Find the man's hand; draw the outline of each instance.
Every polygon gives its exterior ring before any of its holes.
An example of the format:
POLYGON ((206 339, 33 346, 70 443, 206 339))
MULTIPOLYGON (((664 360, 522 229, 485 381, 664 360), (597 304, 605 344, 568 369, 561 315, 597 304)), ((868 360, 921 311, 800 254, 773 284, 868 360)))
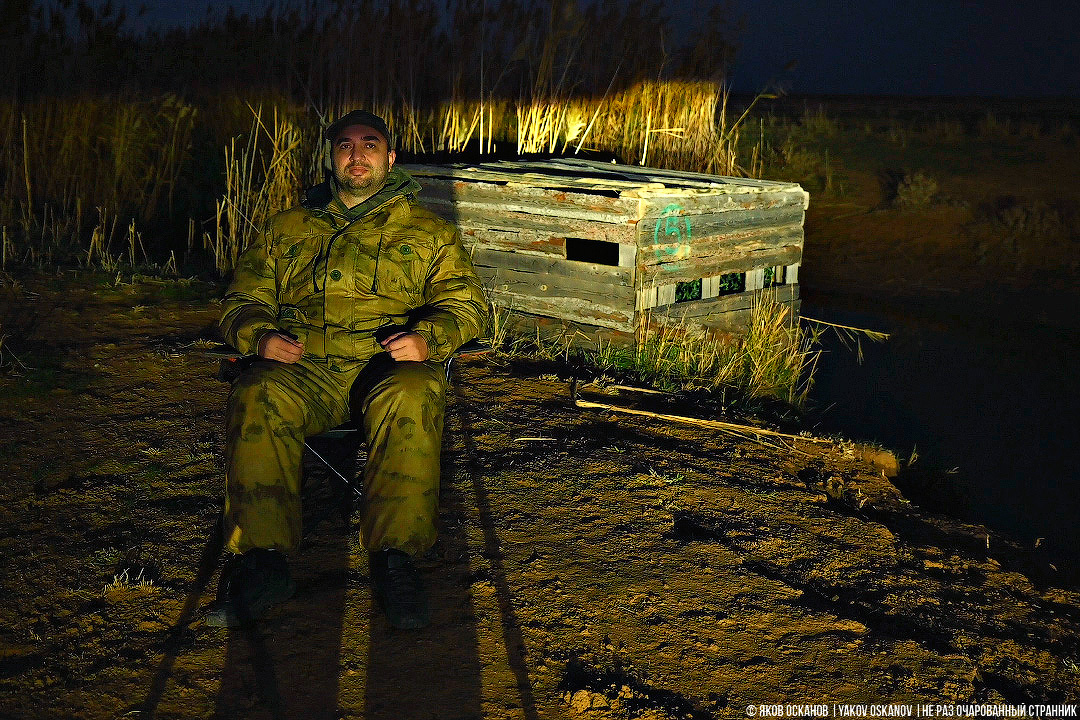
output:
POLYGON ((414 332, 397 332, 380 341, 383 348, 388 352, 395 361, 426 361, 429 356, 429 349, 425 339, 420 335, 414 332))
POLYGON ((271 332, 266 334, 260 339, 258 347, 258 355, 262 358, 290 364, 298 361, 304 353, 304 344, 280 332, 271 332))

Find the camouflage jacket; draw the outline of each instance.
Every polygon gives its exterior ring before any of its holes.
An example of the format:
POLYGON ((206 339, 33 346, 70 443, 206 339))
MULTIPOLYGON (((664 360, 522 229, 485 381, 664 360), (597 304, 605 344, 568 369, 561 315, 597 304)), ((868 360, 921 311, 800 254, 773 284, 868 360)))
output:
POLYGON ((328 362, 333 370, 366 360, 382 350, 374 337, 395 329, 409 329, 425 337, 432 361, 445 360, 458 346, 482 333, 488 310, 486 297, 455 227, 417 204, 414 196, 419 187, 405 172, 394 168, 372 208, 348 211, 332 196, 326 184, 311 189, 303 204, 271 217, 254 243, 239 256, 219 327, 225 341, 244 354, 257 352, 258 341, 265 332, 280 330, 291 332, 305 345, 305 356, 316 362, 328 362))

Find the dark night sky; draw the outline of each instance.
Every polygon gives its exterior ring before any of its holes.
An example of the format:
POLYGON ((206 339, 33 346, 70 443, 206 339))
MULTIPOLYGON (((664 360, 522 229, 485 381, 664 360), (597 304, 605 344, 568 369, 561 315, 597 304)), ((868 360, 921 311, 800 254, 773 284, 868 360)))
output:
MULTIPOLYGON (((755 92, 778 80, 785 91, 798 94, 872 94, 1035 97, 1040 96, 1080 96, 1080 23, 1067 20, 1069 0, 905 0, 729 0, 737 16, 743 17, 744 29, 737 36, 740 47, 732 80, 734 91, 755 92), (792 60, 798 62, 793 71, 783 71, 792 60)), ((143 0, 148 10, 141 22, 175 24, 205 16, 207 0, 143 0)), ((668 5, 676 35, 697 25, 689 0, 671 0, 668 5)), ((232 5, 242 11, 264 6, 256 0, 239 0, 232 5)))
POLYGON ((870 0, 843 2, 832 0, 734 0, 746 23, 733 80, 739 91, 759 90, 791 60, 799 61, 795 71, 781 77, 794 93, 1016 96, 1080 96, 1080 23, 1065 18, 1074 2, 1038 0, 922 0, 892 1, 870 0))

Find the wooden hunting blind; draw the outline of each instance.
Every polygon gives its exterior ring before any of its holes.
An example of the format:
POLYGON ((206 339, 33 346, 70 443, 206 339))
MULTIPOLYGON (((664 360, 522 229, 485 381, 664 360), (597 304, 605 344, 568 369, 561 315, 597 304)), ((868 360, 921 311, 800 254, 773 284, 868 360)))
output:
POLYGON ((802 255, 804 215, 809 196, 798 184, 708 175, 573 159, 543 161, 404 166, 423 186, 418 199, 428 208, 457 224, 495 306, 509 310, 515 326, 549 328, 571 327, 590 337, 633 343, 636 331, 647 322, 682 323, 733 332, 747 325, 756 293, 771 287, 777 300, 799 310, 798 270, 802 255))

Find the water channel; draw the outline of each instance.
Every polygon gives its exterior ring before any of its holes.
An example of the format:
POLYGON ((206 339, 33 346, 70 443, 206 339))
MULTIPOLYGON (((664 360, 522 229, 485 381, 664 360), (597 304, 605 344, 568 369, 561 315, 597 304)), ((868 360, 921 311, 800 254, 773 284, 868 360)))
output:
POLYGON ((896 481, 907 496, 923 507, 1002 531, 1027 548, 1038 544, 1075 573, 1080 564, 1077 519, 1080 515, 1080 474, 1077 469, 1076 448, 1080 430, 1077 408, 1080 397, 1080 332, 1068 326, 1076 309, 1035 303, 1028 312, 1007 312, 988 303, 955 297, 944 302, 890 303, 874 298, 842 297, 815 289, 810 278, 804 286, 802 314, 834 322, 891 332, 891 338, 881 345, 863 341, 864 362, 834 338, 827 340, 811 398, 819 413, 819 430, 839 432, 849 437, 880 442, 904 459, 916 452, 916 459, 896 481))

